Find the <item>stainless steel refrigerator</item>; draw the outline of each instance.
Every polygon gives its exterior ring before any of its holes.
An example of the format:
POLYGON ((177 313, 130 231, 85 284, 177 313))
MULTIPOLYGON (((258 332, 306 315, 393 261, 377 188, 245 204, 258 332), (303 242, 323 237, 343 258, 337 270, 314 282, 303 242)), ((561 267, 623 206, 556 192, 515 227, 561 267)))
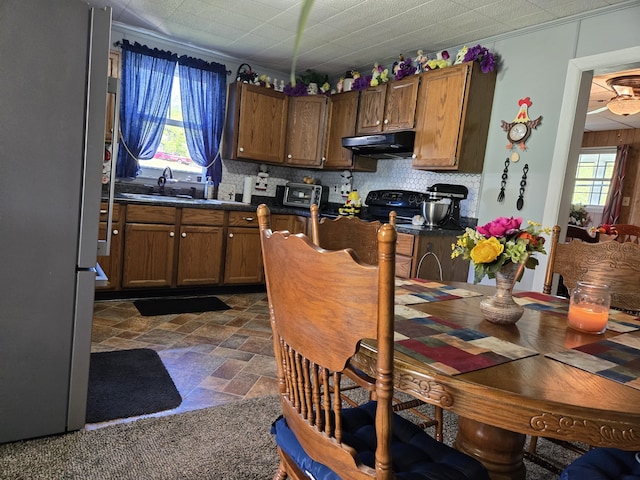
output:
POLYGON ((101 177, 105 148, 105 120, 111 17, 111 9, 93 9, 83 0, 1 0, 0 5, 0 386, 0 443, 80 429, 84 425, 87 394, 101 190, 101 177))

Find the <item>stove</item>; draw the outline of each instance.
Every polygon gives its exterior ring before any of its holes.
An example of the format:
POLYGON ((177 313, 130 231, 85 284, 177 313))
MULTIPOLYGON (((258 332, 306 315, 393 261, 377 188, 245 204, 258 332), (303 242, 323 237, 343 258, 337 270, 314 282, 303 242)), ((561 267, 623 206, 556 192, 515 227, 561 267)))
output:
POLYGON ((365 203, 367 207, 368 216, 376 220, 387 222, 391 211, 395 211, 397 215, 397 223, 411 223, 413 216, 422 214, 422 202, 429 199, 429 194, 425 193, 403 190, 374 190, 369 192, 366 198, 365 203))
POLYGON ((426 201, 438 201, 447 198, 451 203, 447 216, 438 224, 430 228, 460 228, 460 201, 466 199, 468 195, 468 190, 465 186, 448 184, 435 184, 423 192, 419 192, 403 190, 374 190, 369 192, 365 201, 367 208, 367 217, 387 223, 390 211, 396 211, 397 225, 412 224, 413 216, 422 215, 422 204, 426 201))

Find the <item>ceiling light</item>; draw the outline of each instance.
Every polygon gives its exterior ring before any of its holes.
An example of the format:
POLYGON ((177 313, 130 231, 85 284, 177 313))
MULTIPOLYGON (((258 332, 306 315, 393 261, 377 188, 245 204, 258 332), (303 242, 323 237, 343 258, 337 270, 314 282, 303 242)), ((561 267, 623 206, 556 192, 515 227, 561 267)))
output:
POLYGON ((613 99, 607 104, 607 108, 613 113, 617 115, 624 115, 622 116, 634 115, 640 113, 640 97, 628 96, 618 96, 613 99))

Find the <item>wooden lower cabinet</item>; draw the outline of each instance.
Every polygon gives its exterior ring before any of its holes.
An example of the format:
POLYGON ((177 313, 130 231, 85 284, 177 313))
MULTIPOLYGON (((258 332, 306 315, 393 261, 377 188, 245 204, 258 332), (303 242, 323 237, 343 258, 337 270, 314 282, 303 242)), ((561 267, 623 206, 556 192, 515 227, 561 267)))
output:
POLYGON ((172 286, 174 267, 176 231, 176 219, 177 209, 172 207, 128 204, 126 211, 126 215, 123 263, 122 288, 168 287, 172 286))
MULTIPOLYGON (((122 267, 123 238, 122 231, 122 209, 120 205, 114 204, 113 207, 112 228, 110 233, 111 237, 110 256, 98 256, 97 260, 103 270, 108 278, 108 282, 106 286, 96 287, 96 290, 112 290, 119 289, 121 285, 122 267)), ((107 222, 105 213, 104 219, 102 214, 99 226, 99 238, 103 239, 107 238, 107 222)), ((106 206, 102 206, 100 210, 106 210, 106 206)))
POLYGON ((220 210, 210 210, 183 208, 181 214, 181 223, 178 250, 178 260, 176 284, 180 286, 199 285, 215 285, 221 282, 223 252, 225 212, 220 210))
POLYGON ((124 260, 124 267, 122 284, 123 288, 160 287, 170 287, 172 282, 175 234, 175 225, 134 223, 127 223, 125 229, 124 260))
POLYGON ((396 276, 407 278, 412 277, 414 262, 413 263, 414 244, 417 238, 413 235, 404 233, 397 233, 398 236, 396 246, 396 268, 395 270, 396 276))
POLYGON ((455 281, 466 282, 468 276, 469 262, 465 261, 460 258, 452 259, 451 254, 452 250, 451 246, 457 239, 456 234, 450 235, 425 235, 416 237, 417 244, 415 247, 414 264, 412 268, 413 273, 413 277, 437 281, 455 281), (442 271, 442 278, 440 278, 440 268, 442 271))
POLYGON ((224 284, 250 284, 263 282, 264 278, 261 252, 260 235, 258 227, 257 215, 252 212, 241 212, 229 211, 226 245, 224 280, 224 284))

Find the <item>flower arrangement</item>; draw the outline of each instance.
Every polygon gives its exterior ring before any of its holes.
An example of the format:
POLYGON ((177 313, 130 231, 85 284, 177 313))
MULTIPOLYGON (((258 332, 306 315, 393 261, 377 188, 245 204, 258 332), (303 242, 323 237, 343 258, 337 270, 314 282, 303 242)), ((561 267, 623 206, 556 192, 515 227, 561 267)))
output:
POLYGON ((399 62, 394 62, 392 70, 393 71, 395 80, 399 80, 403 78, 416 73, 416 66, 413 65, 411 58, 405 59, 401 53, 399 57, 399 62))
POLYGON ((372 75, 370 80, 369 85, 374 87, 386 82, 389 81, 389 70, 381 66, 376 62, 372 70, 372 75))
POLYGON ((587 211, 583 205, 579 204, 572 204, 571 206, 568 223, 571 225, 575 225, 581 227, 585 227, 589 223, 590 219, 589 215, 587 211))
POLYGON ((487 48, 481 46, 479 44, 473 47, 462 47, 467 48, 466 52, 463 58, 463 62, 474 61, 480 62, 481 71, 485 74, 494 70, 496 61, 494 56, 487 48))
POLYGON ((539 262, 532 255, 537 252, 546 254, 544 248, 545 238, 541 236, 542 233, 549 234, 549 228, 541 228, 540 224, 529 221, 526 228, 521 228, 522 218, 512 218, 500 217, 476 229, 466 228, 464 234, 458 237, 457 243, 452 244, 452 259, 461 256, 466 260, 471 260, 474 265, 474 283, 479 282, 485 275, 491 278, 495 278, 497 272, 507 263, 524 263, 526 268, 535 269, 539 262))

